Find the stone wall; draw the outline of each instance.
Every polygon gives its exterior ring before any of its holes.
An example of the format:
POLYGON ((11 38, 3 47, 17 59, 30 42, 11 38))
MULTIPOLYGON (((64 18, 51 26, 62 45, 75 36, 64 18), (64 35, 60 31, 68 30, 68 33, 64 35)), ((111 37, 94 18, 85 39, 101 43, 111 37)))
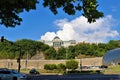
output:
MULTIPOLYGON (((66 61, 67 60, 21 60, 21 69, 29 69, 33 68, 40 69, 44 69, 44 65, 47 64, 55 64, 64 63, 65 65, 66 61)), ((85 65, 89 65, 98 66, 102 65, 102 57, 99 57, 95 58, 89 58, 79 59, 75 59, 79 62, 79 66, 81 61, 83 66, 85 65)), ((18 69, 18 65, 17 60, 5 59, 1 59, 0 62, 0 68, 7 68, 14 69, 18 69)))

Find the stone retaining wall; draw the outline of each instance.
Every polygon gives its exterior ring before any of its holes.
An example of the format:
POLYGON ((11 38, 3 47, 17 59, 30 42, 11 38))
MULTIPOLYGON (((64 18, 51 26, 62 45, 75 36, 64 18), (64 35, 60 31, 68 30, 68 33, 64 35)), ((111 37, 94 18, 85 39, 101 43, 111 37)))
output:
MULTIPOLYGON (((44 69, 44 65, 47 64, 55 64, 64 63, 65 65, 66 61, 67 60, 21 60, 21 69, 29 69, 33 68, 40 69, 44 69)), ((79 59, 75 59, 79 62, 79 66, 81 61, 82 63, 82 65, 89 65, 98 66, 102 65, 102 57, 99 57, 95 58, 89 58, 79 59)), ((0 68, 7 68, 14 69, 18 69, 18 65, 17 60, 5 59, 1 59, 0 62, 0 68)))

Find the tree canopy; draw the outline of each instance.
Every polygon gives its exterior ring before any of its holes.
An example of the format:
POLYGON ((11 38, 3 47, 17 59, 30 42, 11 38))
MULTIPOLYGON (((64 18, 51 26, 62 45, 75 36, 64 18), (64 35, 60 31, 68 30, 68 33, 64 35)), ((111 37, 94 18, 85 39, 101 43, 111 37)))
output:
POLYGON ((6 39, 5 38, 3 42, 0 42, 0 59, 14 59, 18 58, 20 51, 21 48, 21 58, 25 59, 27 57, 30 59, 34 56, 38 54, 42 54, 41 53, 44 55, 45 59, 58 59, 56 60, 65 59, 73 59, 78 58, 95 57, 99 57, 103 56, 106 52, 113 49, 118 48, 120 47, 120 40, 111 40, 107 43, 87 43, 83 42, 76 44, 77 45, 66 47, 68 48, 61 46, 63 47, 58 48, 57 50, 51 46, 49 46, 39 41, 36 41, 28 39, 24 39, 15 41, 16 42, 9 41, 6 39))
MULTIPOLYGON (((82 15, 87 18, 89 23, 97 21, 95 20, 101 17, 103 17, 103 13, 97 10, 98 5, 97 0, 43 0, 43 6, 45 7, 49 7, 50 10, 55 14, 59 13, 58 12, 59 7, 60 8, 64 9, 62 10, 69 15, 76 15, 74 14, 78 11, 81 11, 82 15)), ((31 10, 35 10, 36 8, 36 4, 37 4, 41 1, 39 0, 0 0, 0 24, 5 26, 6 27, 15 27, 16 25, 20 25, 22 21, 22 19, 23 18, 19 17, 19 13, 21 13, 25 11, 29 12, 31 10)))

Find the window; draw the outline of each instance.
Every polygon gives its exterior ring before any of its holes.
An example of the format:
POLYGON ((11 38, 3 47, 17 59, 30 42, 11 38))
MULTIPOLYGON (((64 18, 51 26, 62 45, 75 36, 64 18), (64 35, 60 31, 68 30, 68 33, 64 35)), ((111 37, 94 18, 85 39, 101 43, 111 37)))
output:
POLYGON ((10 74, 12 72, 8 71, 0 71, 0 74, 10 74))

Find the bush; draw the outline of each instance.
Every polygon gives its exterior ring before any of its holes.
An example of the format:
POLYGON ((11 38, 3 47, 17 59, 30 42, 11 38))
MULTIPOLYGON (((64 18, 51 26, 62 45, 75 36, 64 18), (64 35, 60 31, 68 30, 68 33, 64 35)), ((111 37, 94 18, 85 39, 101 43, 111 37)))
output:
POLYGON ((44 69, 48 70, 52 70, 57 69, 57 66, 54 64, 45 64, 44 67, 44 69))
POLYGON ((78 68, 78 62, 74 60, 70 60, 66 62, 66 68, 69 69, 74 70, 78 68))
POLYGON ((57 69, 60 70, 65 70, 66 68, 65 64, 61 63, 57 65, 57 69))

